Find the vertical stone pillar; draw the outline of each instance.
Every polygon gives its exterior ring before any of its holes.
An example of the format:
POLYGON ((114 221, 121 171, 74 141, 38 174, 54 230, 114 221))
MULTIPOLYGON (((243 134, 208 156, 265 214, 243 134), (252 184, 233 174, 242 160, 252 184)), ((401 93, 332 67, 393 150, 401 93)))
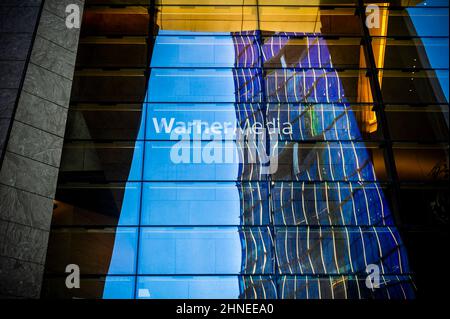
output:
MULTIPOLYGON (((44 0, 43 7, 38 24, 29 61, 23 65, 26 69, 22 86, 17 88, 18 100, 11 108, 10 131, 4 141, 4 155, 0 170, 0 297, 38 298, 40 293, 55 193, 73 77, 80 29, 70 29, 66 27, 66 7, 70 4, 79 4, 82 15, 84 0, 44 0)), ((38 17, 34 10, 40 11, 41 0, 4 0, 12 6, 16 5, 18 11, 30 10, 29 17, 38 17)), ((11 49, 0 49, 0 56, 11 54, 11 50, 21 51, 12 44, 11 49)), ((19 14, 21 22, 25 17, 19 14)), ((0 90, 0 97, 6 94, 0 90)), ((3 25, 8 19, 2 18, 3 25)))

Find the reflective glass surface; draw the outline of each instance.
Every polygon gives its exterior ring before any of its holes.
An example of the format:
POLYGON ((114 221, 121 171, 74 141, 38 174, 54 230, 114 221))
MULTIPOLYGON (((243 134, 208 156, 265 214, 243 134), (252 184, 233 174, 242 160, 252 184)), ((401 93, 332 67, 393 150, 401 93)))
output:
POLYGON ((46 291, 50 297, 59 293, 66 263, 79 263, 88 288, 77 297, 144 299, 185 298, 413 299, 417 294, 416 283, 428 288, 421 257, 431 253, 434 237, 408 231, 409 226, 448 224, 444 186, 448 185, 448 147, 443 143, 448 136, 448 12, 438 0, 428 7, 416 1, 401 1, 402 6, 380 5, 380 26, 368 29, 359 1, 208 1, 163 0, 133 8, 128 7, 92 8, 94 15, 131 15, 129 21, 147 22, 146 31, 136 30, 138 22, 120 30, 114 22, 107 32, 90 24, 81 48, 107 52, 112 44, 119 47, 111 57, 101 63, 87 53, 79 59, 63 153, 46 268, 46 291), (368 268, 376 267, 380 274, 380 290, 365 286, 368 268), (121 40, 111 40, 110 34, 120 34, 121 40), (144 12, 155 12, 153 26, 150 17, 144 12), (146 41, 135 40, 140 33, 146 41))

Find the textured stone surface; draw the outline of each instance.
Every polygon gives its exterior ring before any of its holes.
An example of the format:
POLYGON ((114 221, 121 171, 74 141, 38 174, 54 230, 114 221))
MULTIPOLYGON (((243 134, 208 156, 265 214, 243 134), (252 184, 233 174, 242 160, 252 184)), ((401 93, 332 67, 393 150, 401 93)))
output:
POLYGON ((40 290, 44 268, 43 266, 38 264, 22 261, 16 259, 0 256, 0 284, 0 296, 7 298, 15 297, 19 298, 23 297, 28 298, 39 298, 40 290))
POLYGON ((0 60, 26 60, 31 42, 32 38, 32 33, 0 33, 0 60))
POLYGON ((31 57, 31 61, 35 64, 61 75, 71 80, 72 80, 74 71, 76 57, 75 53, 53 43, 39 36, 37 36, 35 40, 31 57))
POLYGON ((3 32, 17 32, 32 33, 35 27, 40 8, 37 6, 8 6, 4 5, 0 7, 0 29, 3 32))
POLYGON ((60 137, 43 131, 17 121, 14 121, 8 143, 8 150, 11 152, 16 153, 43 163, 58 167, 59 165, 63 143, 63 139, 60 137))
POLYGON ((62 107, 26 92, 22 92, 16 112, 15 119, 18 121, 28 124, 32 126, 62 137, 64 137, 68 109, 62 107))
POLYGON ((0 6, 40 6, 42 0, 2 0, 2 3, 1 1, 0 6))
POLYGON ((7 135, 10 121, 9 119, 0 119, 0 149, 2 152, 4 148, 7 135))
POLYGON ((25 61, 0 61, 0 89, 14 89, 19 88, 25 64, 25 61))
POLYGON ((53 200, 48 198, 17 189, 13 187, 0 184, 0 219, 13 222, 32 227, 38 228, 44 230, 48 230, 51 222, 51 217, 48 212, 53 210, 53 200))
POLYGON ((13 110, 15 101, 16 99, 18 90, 16 89, 0 89, 0 118, 10 118, 12 115, 13 110))
POLYGON ((46 10, 43 10, 40 23, 38 29, 38 34, 44 38, 61 46, 75 53, 78 45, 79 29, 68 29, 66 26, 66 20, 46 10))
POLYGON ((52 166, 47 165, 19 155, 6 151, 5 154, 3 165, 0 172, 0 180, 3 184, 12 186, 22 190, 28 191, 37 194, 50 198, 54 198, 56 188, 58 169, 52 166))
POLYGON ((63 141, 72 83, 79 33, 79 29, 68 29, 65 24, 65 6, 73 3, 83 5, 82 0, 46 0, 31 54, 31 61, 25 74, 24 85, 14 114, 14 105, 17 100, 17 89, 2 89, 4 84, 8 88, 17 87, 21 80, 11 75, 16 67, 27 58, 30 45, 24 42, 29 40, 35 28, 34 22, 40 10, 41 0, 0 0, 0 29, 12 34, 0 34, 0 121, 3 120, 5 129, 0 130, 0 143, 2 131, 6 133, 10 126, 9 121, 14 120, 3 163, 0 168, 0 298, 38 298, 40 294, 53 205, 63 141), (16 62, 2 65, 1 61, 16 62), (24 41, 18 44, 17 39, 24 41))
POLYGON ((72 82, 66 78, 38 66, 31 63, 30 62, 24 83, 23 90, 27 92, 57 104, 67 106, 69 102, 71 86, 72 82))
POLYGON ((49 232, 15 223, 4 221, 0 221, 0 256, 13 258, 24 261, 27 261, 43 265, 45 261, 49 232))
POLYGON ((11 126, 15 103, 17 99, 18 90, 22 82, 25 69, 25 62, 29 54, 32 41, 32 35, 35 30, 41 7, 41 0, 0 0, 0 103, 0 155, 3 155, 6 145, 6 136, 5 132, 8 132, 11 126), (7 118, 11 120, 6 121, 7 118))

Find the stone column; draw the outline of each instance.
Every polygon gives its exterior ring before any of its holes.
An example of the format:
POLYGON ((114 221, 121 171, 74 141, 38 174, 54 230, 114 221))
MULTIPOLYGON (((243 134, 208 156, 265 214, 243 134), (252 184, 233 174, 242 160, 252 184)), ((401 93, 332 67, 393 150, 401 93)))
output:
MULTIPOLYGON (((83 8, 84 0, 43 0, 44 2, 36 32, 23 36, 35 35, 29 61, 25 66, 26 70, 22 86, 15 89, 18 96, 17 103, 11 103, 10 133, 4 141, 5 151, 0 170, 0 297, 38 298, 40 293, 55 193, 73 77, 80 30, 66 28, 66 7, 70 4, 76 4, 83 8)), ((23 23, 27 25, 26 16, 37 18, 40 10, 41 0, 2 0, 12 7, 16 6, 18 12, 29 12, 25 17, 23 13, 17 13, 23 23)), ((26 48, 14 47, 12 40, 10 49, 0 49, 0 54, 6 55, 14 50, 22 53, 18 56, 22 58, 27 55, 22 50, 26 48)), ((5 11, 2 4, 2 16, 5 11)))

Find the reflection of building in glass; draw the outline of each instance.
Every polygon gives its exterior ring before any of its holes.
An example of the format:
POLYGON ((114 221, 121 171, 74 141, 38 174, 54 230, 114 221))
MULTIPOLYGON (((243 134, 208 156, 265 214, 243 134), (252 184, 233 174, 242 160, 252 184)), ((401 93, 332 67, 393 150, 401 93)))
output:
MULTIPOLYGON (((233 211, 239 214, 239 227, 219 230, 209 227, 221 221, 202 217, 197 220, 207 228, 178 227, 172 229, 142 228, 139 235, 131 229, 124 228, 117 234, 109 270, 110 275, 128 272, 148 273, 154 275, 141 283, 136 297, 145 298, 171 296, 167 289, 172 287, 176 296, 187 297, 202 296, 204 289, 199 280, 173 278, 173 283, 161 282, 155 275, 216 275, 221 272, 225 273, 229 286, 216 297, 256 298, 412 298, 414 294, 406 254, 382 190, 376 179, 373 165, 361 138, 357 124, 338 73, 333 67, 325 40, 318 36, 287 33, 276 33, 263 38, 259 31, 224 36, 233 42, 235 52, 229 58, 235 61, 231 74, 234 81, 236 125, 243 129, 256 123, 290 123, 293 129, 287 134, 281 130, 277 136, 278 147, 269 151, 277 151, 280 161, 278 169, 270 174, 263 174, 261 168, 265 163, 248 157, 262 155, 252 151, 257 148, 254 140, 248 139, 236 144, 242 156, 236 175, 232 172, 228 178, 235 179, 240 201, 233 211), (366 268, 372 264, 378 265, 380 272, 380 288, 373 290, 366 287, 366 268), (136 236, 144 247, 140 253, 136 268, 128 269, 130 255, 136 236), (306 36, 306 47, 287 48, 288 42, 306 36), (225 259, 210 254, 209 250, 222 247, 225 259), (178 253, 183 248, 197 254, 195 258, 178 253)), ((130 206, 136 199, 126 190, 118 226, 128 226, 135 210, 130 206)), ((130 182, 141 179, 142 165, 149 165, 150 161, 141 162, 141 152, 136 150, 129 177, 130 182)), ((107 277, 104 298, 121 296, 122 290, 114 277, 107 277)), ((138 139, 149 140, 144 134, 152 118, 144 112, 138 139)), ((173 169, 178 169, 166 152, 154 159, 173 169)), ((164 99, 165 92, 148 93, 148 102, 164 99)), ((143 205, 159 193, 157 189, 141 195, 143 205)), ((205 93, 216 88, 213 84, 205 84, 205 93)), ((165 212, 153 209, 152 214, 160 214, 163 221, 165 212)), ((153 87, 160 81, 157 76, 152 75, 153 87)), ((155 50, 164 42, 157 39, 155 50)), ((202 99, 201 88, 194 92, 202 99)), ((186 220, 186 226, 192 226, 193 222, 186 220)), ((144 227, 148 221, 140 220, 144 227)), ((213 207, 219 210, 217 201, 213 207)), ((193 191, 187 187, 186 194, 193 191)), ((137 140, 136 147, 143 143, 137 140)), ((202 214, 211 214, 207 209, 202 214)))
MULTIPOLYGON (((260 229, 254 231, 252 227, 243 240, 243 270, 248 272, 248 263, 254 266, 252 273, 268 273, 266 267, 274 267, 267 246, 273 243, 279 298, 366 298, 370 296, 385 298, 412 298, 413 294, 406 254, 383 193, 379 186, 371 160, 363 144, 358 142, 361 138, 353 112, 345 96, 344 88, 333 65, 325 40, 318 36, 292 33, 277 33, 262 39, 260 31, 233 35, 236 52, 236 67, 233 71, 235 76, 238 123, 244 123, 249 118, 250 123, 275 120, 279 123, 290 122, 294 128, 289 137, 280 133, 279 157, 288 159, 274 175, 270 189, 273 214, 271 218, 271 241, 265 242, 260 229), (371 264, 379 266, 381 275, 381 287, 373 292, 365 286, 366 267, 371 264), (302 50, 288 51, 287 42, 306 36, 307 46, 302 50), (263 72, 262 65, 275 67, 263 72), (305 147, 305 141, 315 141, 305 147)), ((242 295, 247 298, 277 297, 275 285, 266 287, 267 281, 244 281, 242 295)), ((244 216, 258 215, 259 204, 249 207, 241 207, 244 216)), ((242 197, 254 196, 253 202, 258 203, 260 192, 251 193, 241 184, 240 191, 242 197)), ((243 165, 240 172, 242 177, 249 170, 256 171, 253 166, 243 165)), ((256 225, 246 219, 243 226, 256 225)))

